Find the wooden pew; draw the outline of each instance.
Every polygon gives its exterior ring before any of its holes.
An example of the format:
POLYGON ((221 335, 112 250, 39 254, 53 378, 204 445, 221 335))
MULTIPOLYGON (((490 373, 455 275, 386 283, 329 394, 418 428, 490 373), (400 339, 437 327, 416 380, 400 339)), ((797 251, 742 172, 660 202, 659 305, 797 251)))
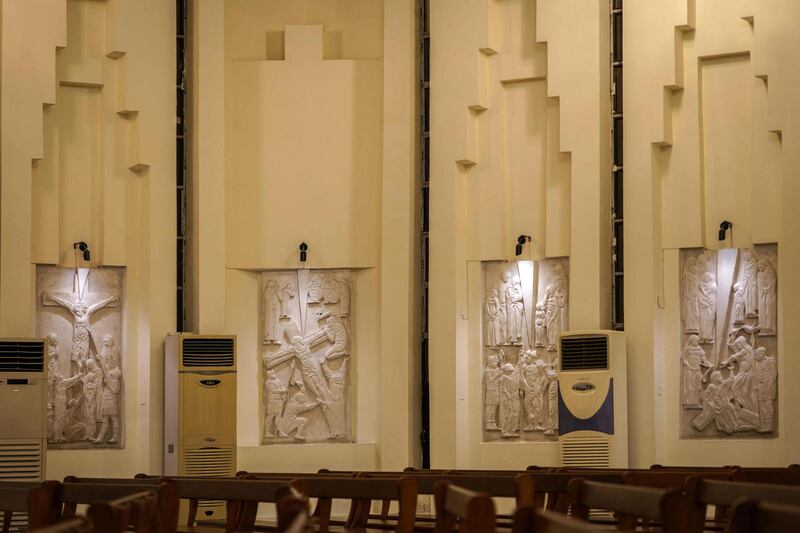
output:
MULTIPOLYGON (((508 471, 502 474, 478 475, 472 473, 444 474, 440 471, 430 472, 406 471, 385 472, 375 471, 354 473, 359 479, 388 480, 397 480, 413 477, 416 481, 416 494, 433 495, 435 484, 440 481, 452 481, 464 488, 477 492, 485 492, 492 497, 514 498, 517 505, 533 504, 535 500, 533 477, 531 472, 508 471)), ((327 524, 323 524, 324 517, 329 516, 330 500, 319 498, 314 515, 320 520, 322 528, 328 525, 344 525, 352 528, 357 524, 367 524, 369 528, 382 529, 393 529, 392 524, 386 523, 391 520, 397 520, 398 516, 389 516, 389 505, 392 500, 375 497, 367 499, 353 499, 348 519, 344 521, 329 520, 327 524), (370 514, 372 499, 382 500, 381 514, 376 515, 370 514)), ((315 479, 331 479, 331 472, 324 472, 302 478, 312 484, 307 487, 309 497, 317 497, 313 485, 315 479)), ((268 473, 243 473, 239 474, 261 479, 273 479, 276 474, 268 473)), ((566 493, 569 476, 563 476, 563 491, 566 493)), ((416 521, 425 522, 433 520, 422 517, 416 517, 416 521)), ((353 479, 341 476, 333 479, 353 479)))
POLYGON ((309 516, 309 507, 308 498, 293 487, 290 487, 287 493, 283 496, 279 496, 277 505, 278 531, 295 532, 304 532, 306 527, 310 527, 309 516))
MULTIPOLYGON (((160 494, 158 502, 158 518, 159 524, 158 531, 163 533, 176 531, 178 523, 178 518, 179 512, 178 503, 177 486, 173 489, 164 489, 160 494)), ((69 483, 109 484, 122 485, 156 486, 168 483, 172 483, 172 479, 161 476, 156 476, 137 478, 94 478, 88 477, 66 476, 63 481, 69 483)))
POLYGON ((435 533, 451 533, 459 522, 459 533, 493 533, 495 529, 495 509, 493 501, 489 495, 468 490, 444 481, 439 481, 434 488, 434 497, 436 513, 435 533))
MULTIPOLYGON (((172 479, 176 483, 178 498, 193 500, 222 500, 227 502, 226 531, 252 530, 255 524, 258 504, 263 502, 276 504, 281 499, 291 494, 288 480, 263 480, 223 478, 197 478, 181 477, 172 479)), ((190 515, 186 525, 187 529, 194 527, 196 516, 190 515)))
POLYGON ((687 484, 686 494, 688 525, 686 530, 690 533, 699 533, 703 531, 709 505, 714 505, 717 511, 715 521, 718 526, 722 526, 724 521, 724 510, 732 506, 737 500, 744 499, 762 500, 776 503, 800 506, 800 487, 777 485, 757 484, 714 480, 700 477, 691 477, 687 484))
POLYGON ((417 479, 411 476, 376 478, 361 477, 355 478, 336 478, 308 476, 293 480, 292 486, 312 498, 317 498, 318 502, 314 515, 318 519, 319 533, 326 533, 331 523, 330 515, 333 499, 351 499, 351 511, 345 526, 349 528, 366 528, 369 520, 369 510, 372 499, 398 501, 399 509, 397 521, 394 530, 399 533, 410 533, 414 528, 417 498, 417 479))
POLYGON ((778 469, 762 469, 741 469, 733 471, 733 480, 739 482, 776 484, 800 486, 800 469, 796 468, 778 469))
POLYGON ((138 533, 155 533, 159 530, 158 515, 158 503, 154 492, 148 490, 132 494, 107 502, 99 502, 91 505, 87 512, 87 516, 94 528, 98 531, 106 533, 122 533, 132 530, 138 533))
POLYGON ((0 509, 3 513, 3 520, 1 532, 6 533, 10 530, 14 513, 27 513, 27 504, 29 491, 34 488, 40 487, 44 484, 40 482, 2 481, 0 484, 0 509))
POLYGON ((569 488, 571 509, 573 516, 587 520, 591 509, 607 510, 620 514, 619 530, 630 530, 635 528, 638 518, 661 523, 663 533, 677 533, 682 531, 685 523, 685 517, 681 512, 683 502, 682 491, 676 489, 666 490, 595 482, 577 478, 570 481, 569 488))
POLYGON ((573 518, 569 518, 559 513, 548 511, 538 511, 530 506, 525 506, 515 509, 511 533, 588 533, 598 531, 588 522, 573 518))
POLYGON ((91 504, 119 499, 137 493, 148 491, 153 492, 159 509, 170 510, 160 523, 159 532, 175 532, 168 522, 172 516, 177 516, 177 505, 176 486, 171 483, 163 483, 147 485, 123 483, 106 483, 72 482, 62 483, 55 481, 46 481, 42 487, 32 489, 29 494, 28 503, 29 525, 31 529, 52 525, 61 520, 74 517, 77 504, 91 504))
POLYGON ((92 524, 83 517, 74 517, 40 529, 36 529, 36 533, 106 533, 94 528, 92 524))
POLYGON ((796 533, 800 525, 800 507, 777 504, 769 502, 760 502, 752 500, 743 500, 736 504, 732 510, 728 533, 796 533))

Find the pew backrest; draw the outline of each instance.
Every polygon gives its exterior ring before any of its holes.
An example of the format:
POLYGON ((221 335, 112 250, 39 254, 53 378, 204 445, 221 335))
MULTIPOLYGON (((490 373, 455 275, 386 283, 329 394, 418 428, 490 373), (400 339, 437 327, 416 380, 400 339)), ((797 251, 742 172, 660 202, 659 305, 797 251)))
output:
POLYGON ((621 514, 620 525, 627 527, 630 523, 630 516, 663 523, 663 533, 681 532, 685 520, 681 513, 683 502, 682 491, 677 489, 660 490, 652 488, 595 482, 577 478, 570 481, 569 485, 570 503, 573 515, 582 519, 589 519, 589 511, 593 509, 611 511, 621 514))
POLYGON ((155 492, 148 490, 132 494, 111 501, 92 504, 87 511, 87 516, 96 530, 106 533, 123 533, 132 530, 138 533, 155 533, 159 530, 158 515, 158 503, 155 492))
POLYGON ((491 533, 495 531, 495 510, 493 501, 488 494, 471 491, 445 481, 439 481, 434 488, 434 496, 436 511, 436 518, 434 533, 449 533, 453 531, 456 523, 459 523, 459 530, 463 533, 491 533))
POLYGON ((771 533, 796 532, 800 526, 800 507, 790 506, 768 502, 761 502, 754 500, 741 500, 733 507, 727 533, 771 533))
POLYGON ((106 533, 94 528, 92 524, 84 517, 74 517, 40 529, 36 529, 36 533, 106 533))
MULTIPOLYGON (((695 477, 691 477, 687 484, 686 500, 689 506, 688 529, 691 533, 698 533, 703 531, 708 506, 713 505, 718 509, 731 507, 738 500, 745 499, 765 501, 781 504, 800 506, 800 487, 724 481, 695 477)), ((717 515, 722 517, 722 512, 717 515)))
POLYGON ((588 522, 579 519, 566 517, 562 514, 549 511, 537 511, 531 506, 523 506, 516 509, 513 516, 512 533, 588 533, 596 531, 588 522))
POLYGON ((151 492, 157 501, 159 526, 158 530, 163 533, 174 531, 177 525, 178 505, 176 485, 170 482, 161 482, 152 484, 79 482, 62 483, 54 481, 47 481, 40 487, 32 489, 28 496, 28 504, 29 524, 31 528, 53 525, 60 520, 73 517, 78 504, 87 505, 121 499, 140 492, 151 492))

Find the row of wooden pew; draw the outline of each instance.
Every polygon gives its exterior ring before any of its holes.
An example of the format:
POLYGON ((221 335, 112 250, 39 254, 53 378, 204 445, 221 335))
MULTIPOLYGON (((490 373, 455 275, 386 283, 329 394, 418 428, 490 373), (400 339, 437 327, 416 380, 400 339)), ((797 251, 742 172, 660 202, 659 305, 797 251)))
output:
POLYGON ((13 512, 27 512, 30 531, 173 533, 177 531, 207 532, 276 531, 318 531, 322 533, 369 529, 409 533, 419 531, 479 533, 509 530, 516 533, 596 531, 598 527, 627 531, 655 527, 666 533, 700 533, 704 531, 800 531, 800 467, 774 469, 659 467, 643 470, 532 468, 523 471, 479 470, 407 470, 392 472, 321 471, 316 473, 239 472, 234 478, 166 477, 141 475, 131 478, 81 478, 70 476, 59 482, 0 482, 0 511, 4 512, 3 533, 8 532, 13 512), (197 519, 199 501, 226 501, 226 520, 220 521, 197 519), (275 504, 277 524, 265 524, 257 522, 258 503, 275 504), (433 495, 436 516, 417 514, 418 496, 433 495), (333 500, 349 501, 349 514, 339 519, 331 514, 333 500), (513 500, 514 514, 496 513, 496 499, 513 500), (179 500, 189 502, 185 521, 179 525, 179 500), (371 513, 373 502, 381 502, 380 512, 371 513), (79 516, 78 505, 89 506, 79 516))

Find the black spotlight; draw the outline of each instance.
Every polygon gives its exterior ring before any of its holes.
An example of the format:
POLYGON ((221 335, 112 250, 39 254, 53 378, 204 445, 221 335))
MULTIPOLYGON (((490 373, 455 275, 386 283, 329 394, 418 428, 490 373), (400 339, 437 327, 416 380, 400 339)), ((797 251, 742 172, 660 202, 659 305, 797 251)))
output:
POLYGON ((517 243, 515 247, 515 255, 519 257, 522 253, 523 247, 525 243, 531 241, 531 237, 527 235, 519 235, 517 239, 517 243))
POLYGON ((719 233, 718 235, 718 239, 719 241, 723 241, 727 238, 726 237, 727 230, 732 228, 733 224, 732 222, 725 220, 720 225, 719 233))
POLYGON ((82 252, 84 262, 85 261, 90 261, 91 257, 88 245, 86 242, 81 241, 73 244, 73 249, 76 249, 82 252))
POLYGON ((306 262, 307 258, 307 254, 308 246, 305 242, 301 242, 299 246, 300 256, 300 261, 302 262, 306 262))

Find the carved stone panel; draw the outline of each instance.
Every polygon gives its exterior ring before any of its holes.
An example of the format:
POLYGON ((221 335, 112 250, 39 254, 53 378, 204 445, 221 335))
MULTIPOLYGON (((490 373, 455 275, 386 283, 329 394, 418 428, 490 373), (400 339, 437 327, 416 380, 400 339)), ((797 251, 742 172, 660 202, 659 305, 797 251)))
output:
POLYGON ((350 386, 352 324, 350 315, 351 283, 351 270, 294 270, 262 272, 260 341, 262 348, 262 384, 264 409, 262 439, 263 444, 321 442, 352 442, 352 414, 350 386))
POLYGON ((564 258, 532 262, 484 262, 483 267, 483 394, 484 410, 483 417, 484 441, 542 441, 555 440, 557 427, 557 346, 558 333, 569 330, 568 317, 569 292, 568 271, 568 260, 564 258))
POLYGON ((717 251, 695 249, 681 250, 681 384, 680 389, 682 438, 756 438, 775 437, 777 433, 777 263, 777 245, 759 245, 752 249, 725 249, 717 251))
POLYGON ((47 423, 49 448, 122 448, 124 440, 124 409, 123 402, 124 364, 122 340, 124 268, 72 269, 40 265, 37 269, 37 335, 49 338, 47 423))

